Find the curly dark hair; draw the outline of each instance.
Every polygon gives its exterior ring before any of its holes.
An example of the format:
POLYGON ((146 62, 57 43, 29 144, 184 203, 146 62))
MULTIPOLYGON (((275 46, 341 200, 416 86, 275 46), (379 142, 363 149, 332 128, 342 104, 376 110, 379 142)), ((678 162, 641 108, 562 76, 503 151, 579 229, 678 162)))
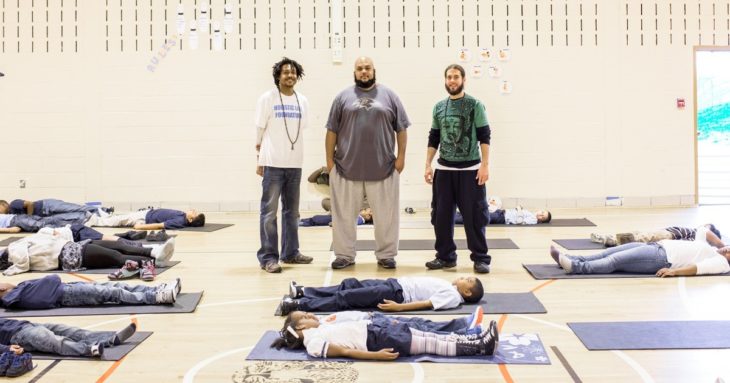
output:
POLYGON ((282 70, 285 65, 290 65, 296 71, 297 79, 301 81, 304 75, 303 67, 299 63, 294 60, 290 59, 284 56, 280 61, 274 64, 272 68, 272 72, 275 85, 279 88, 279 80, 282 70))

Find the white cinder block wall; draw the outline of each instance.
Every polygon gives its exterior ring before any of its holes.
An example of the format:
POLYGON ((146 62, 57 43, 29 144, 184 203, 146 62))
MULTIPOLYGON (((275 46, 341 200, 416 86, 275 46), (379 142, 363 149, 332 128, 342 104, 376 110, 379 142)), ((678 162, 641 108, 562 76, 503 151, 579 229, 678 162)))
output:
MULTIPOLYGON (((529 206, 582 207, 603 205, 605 196, 623 196, 629 205, 693 205, 695 186, 693 100, 693 46, 729 44, 730 5, 729 1, 429 0, 343 0, 345 49, 342 64, 333 64, 329 41, 331 2, 323 0, 210 0, 212 20, 222 21, 224 3, 233 6, 234 32, 225 36, 225 50, 213 51, 209 32, 200 33, 200 49, 190 50, 187 34, 178 41, 175 24, 178 0, 27 0, 2 2, 0 72, 0 128, 5 166, 0 169, 0 198, 60 198, 72 201, 105 201, 122 209, 151 204, 183 208, 191 205, 207 211, 257 210, 261 191, 260 180, 255 174, 253 113, 258 95, 272 86, 271 65, 285 54, 304 64, 306 76, 297 88, 309 98, 312 110, 311 126, 304 134, 305 150, 304 177, 324 163, 324 126, 332 98, 352 81, 352 63, 361 54, 375 59, 378 81, 397 90, 412 120, 401 192, 402 205, 428 207, 431 193, 423 181, 425 151, 433 103, 444 97, 443 68, 456 61, 460 47, 468 48, 474 57, 465 67, 499 65, 503 73, 500 79, 467 77, 467 92, 485 102, 493 134, 488 192, 529 206), (510 48, 511 61, 479 63, 479 48, 510 48), (500 95, 499 83, 511 81, 513 93, 500 95), (677 97, 687 101, 684 111, 675 107, 677 97), (18 187, 20 179, 28 181, 25 190, 18 187)), ((302 209, 318 209, 320 196, 306 181, 302 186, 302 209)), ((182 0, 187 24, 199 15, 200 0, 182 0)))

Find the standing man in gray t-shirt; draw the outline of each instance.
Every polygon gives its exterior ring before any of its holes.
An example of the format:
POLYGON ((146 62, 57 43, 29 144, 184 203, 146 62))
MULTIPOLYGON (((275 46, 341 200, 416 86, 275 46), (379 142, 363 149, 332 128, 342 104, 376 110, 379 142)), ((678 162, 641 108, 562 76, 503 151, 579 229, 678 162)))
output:
POLYGON ((337 95, 332 104, 327 124, 326 147, 326 162, 329 170, 332 206, 333 246, 336 258, 331 265, 333 269, 341 269, 355 264, 356 219, 365 196, 372 208, 376 245, 375 254, 381 267, 392 269, 396 267, 395 257, 398 250, 399 220, 399 174, 404 169, 407 139, 406 129, 411 125, 399 98, 391 89, 376 83, 375 70, 372 58, 361 57, 356 60, 354 73, 355 85, 347 88, 337 95))

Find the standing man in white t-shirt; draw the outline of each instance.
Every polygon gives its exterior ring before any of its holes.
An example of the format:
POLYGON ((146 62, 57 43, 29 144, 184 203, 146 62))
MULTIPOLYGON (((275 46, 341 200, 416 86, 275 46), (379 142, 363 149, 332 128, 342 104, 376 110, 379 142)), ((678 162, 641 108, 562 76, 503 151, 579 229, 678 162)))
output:
POLYGON ((262 269, 270 273, 278 273, 282 270, 278 260, 291 264, 309 264, 313 259, 300 253, 298 234, 300 186, 303 157, 303 130, 307 127, 308 109, 308 101, 303 95, 295 91, 294 87, 304 74, 302 66, 295 61, 285 57, 273 66, 273 76, 276 87, 262 94, 258 101, 255 120, 257 132, 257 174, 263 177, 262 185, 263 189, 260 208, 260 234, 261 246, 257 253, 258 260, 262 269), (281 253, 278 248, 277 215, 279 197, 282 203, 282 232, 281 253))

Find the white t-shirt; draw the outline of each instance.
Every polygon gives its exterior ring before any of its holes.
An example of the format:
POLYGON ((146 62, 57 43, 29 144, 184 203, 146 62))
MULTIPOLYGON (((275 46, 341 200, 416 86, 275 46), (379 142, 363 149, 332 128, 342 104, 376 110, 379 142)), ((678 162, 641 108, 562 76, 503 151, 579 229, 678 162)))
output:
POLYGON ((333 314, 318 316, 321 325, 328 325, 340 323, 356 321, 365 320, 370 320, 371 316, 369 312, 355 311, 341 311, 333 314))
POLYGON ((274 88, 264 93, 258 100, 255 118, 255 128, 265 130, 261 139, 261 146, 259 154, 258 165, 283 168, 301 168, 303 163, 303 132, 308 126, 308 100, 301 94, 295 91, 295 95, 289 96, 282 94, 280 100, 278 89, 274 88))
POLYGON ((326 358, 328 349, 330 344, 334 344, 343 348, 367 351, 367 327, 370 322, 367 320, 361 320, 334 324, 303 330, 304 341, 303 342, 308 354, 314 357, 321 357, 326 358))
POLYGON ((697 266, 697 275, 718 274, 725 273, 730 271, 730 265, 725 257, 718 253, 716 248, 709 245, 706 241, 706 236, 707 228, 702 227, 697 230, 696 236, 694 241, 675 240, 663 240, 658 243, 666 250, 667 260, 671 265, 671 269, 681 268, 693 265, 697 266))
POLYGON ((537 219, 535 214, 527 210, 514 208, 505 210, 505 223, 513 225, 532 225, 537 224, 537 219))
POLYGON ((428 277, 402 277, 397 279, 398 283, 403 287, 403 293, 404 303, 430 300, 434 310, 455 308, 464 302, 456 287, 449 282, 438 278, 428 277))

